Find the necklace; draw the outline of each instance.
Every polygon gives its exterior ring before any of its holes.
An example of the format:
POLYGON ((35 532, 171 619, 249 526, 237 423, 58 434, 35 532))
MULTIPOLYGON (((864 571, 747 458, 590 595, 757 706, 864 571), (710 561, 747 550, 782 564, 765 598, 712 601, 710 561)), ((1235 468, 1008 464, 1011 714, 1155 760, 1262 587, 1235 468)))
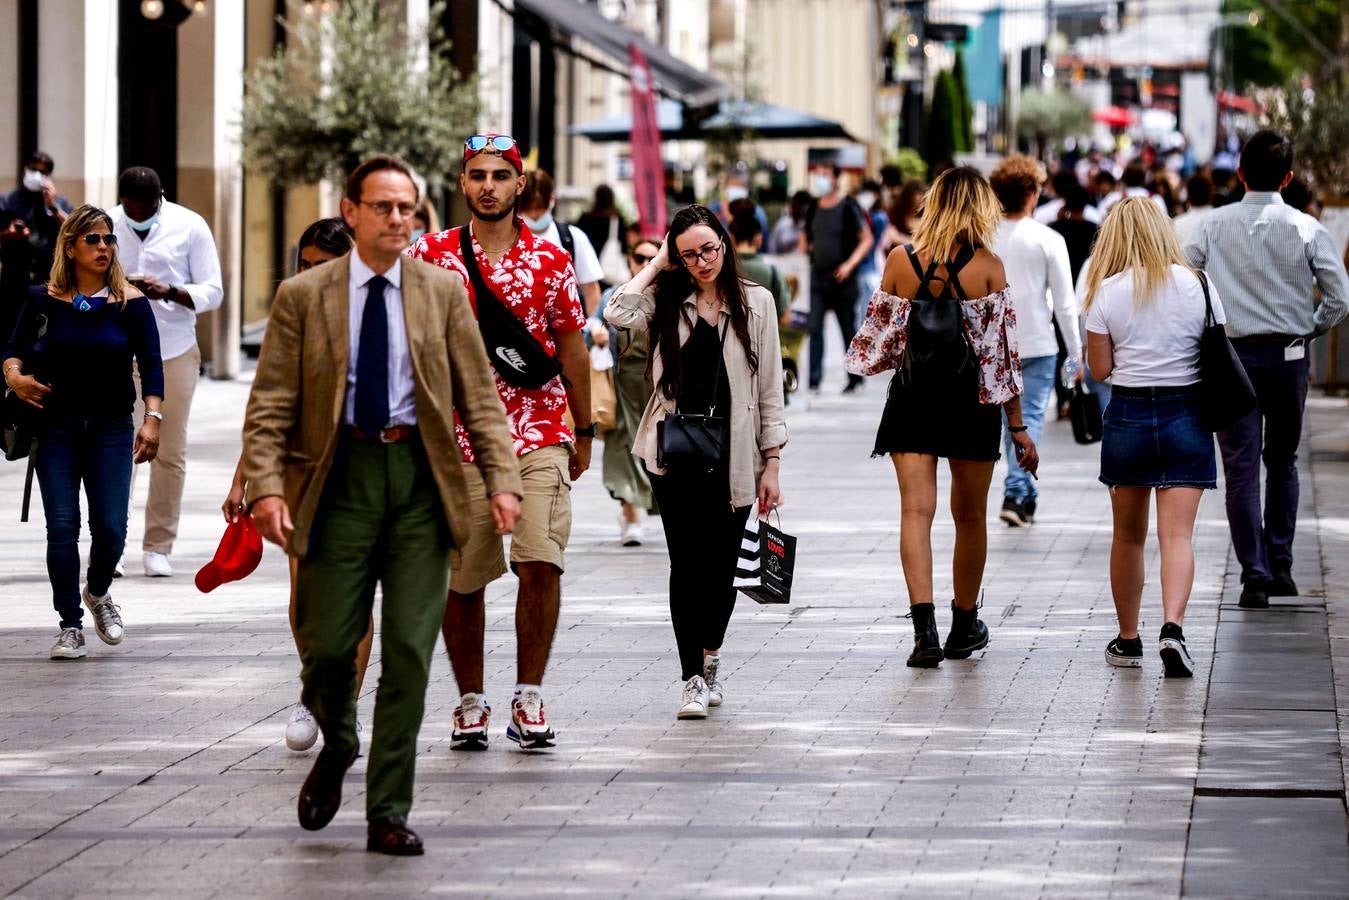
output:
MULTIPOLYGON (((518 234, 505 245, 498 249, 493 249, 489 248, 479 240, 479 245, 486 254, 495 255, 503 253, 515 244, 518 239, 518 234)), ((477 239, 476 235, 473 236, 477 239)))

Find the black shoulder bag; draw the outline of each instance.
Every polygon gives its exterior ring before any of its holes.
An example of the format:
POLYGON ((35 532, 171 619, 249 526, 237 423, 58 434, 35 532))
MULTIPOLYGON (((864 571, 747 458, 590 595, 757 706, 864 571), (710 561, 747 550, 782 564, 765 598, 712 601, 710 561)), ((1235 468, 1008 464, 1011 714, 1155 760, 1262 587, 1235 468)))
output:
POLYGON ((480 271, 473 248, 468 225, 461 228, 461 251, 474 291, 479 329, 491 364, 504 381, 517 387, 539 389, 563 373, 562 367, 555 356, 547 352, 525 325, 493 292, 480 271))
POLYGON ((936 275, 937 265, 935 259, 924 271, 912 244, 905 244, 904 249, 920 283, 911 304, 907 326, 908 340, 904 358, 904 371, 911 376, 915 367, 945 374, 961 372, 974 361, 973 351, 965 334, 961 301, 967 299, 957 274, 972 259, 974 251, 965 246, 946 268, 945 279, 936 275), (932 281, 942 282, 941 294, 934 294, 929 286, 932 281))
POLYGON ((1206 275, 1201 271, 1197 273, 1204 294, 1206 307, 1204 328, 1201 334, 1199 352, 1201 422, 1209 431, 1218 432, 1225 431, 1256 408, 1257 399, 1251 381, 1222 324, 1217 323, 1213 310, 1206 275))
POLYGON ((715 393, 719 385, 724 362, 724 345, 730 325, 729 320, 721 332, 716 373, 713 383, 714 397, 706 415, 685 413, 676 408, 675 412, 657 423, 658 466, 663 469, 710 472, 719 465, 727 444, 727 419, 716 414, 715 393))
MULTIPOLYGON (((27 458, 27 464, 21 506, 20 522, 28 522, 39 433, 41 429, 43 411, 29 406, 11 389, 7 388, 0 403, 0 450, 7 462, 27 458)), ((42 371, 41 361, 46 349, 47 316, 36 312, 31 316, 22 316, 18 329, 17 345, 29 375, 42 371)))

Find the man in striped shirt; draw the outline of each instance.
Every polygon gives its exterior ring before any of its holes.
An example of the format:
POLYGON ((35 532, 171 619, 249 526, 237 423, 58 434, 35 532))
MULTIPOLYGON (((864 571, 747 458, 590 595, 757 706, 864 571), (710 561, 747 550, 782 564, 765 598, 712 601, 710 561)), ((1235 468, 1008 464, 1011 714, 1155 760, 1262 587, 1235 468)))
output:
POLYGON ((1254 134, 1242 149, 1238 176, 1248 191, 1240 202, 1216 209, 1206 217, 1184 248, 1191 264, 1206 269, 1221 296, 1227 319, 1226 328, 1254 386, 1259 400, 1257 409, 1218 438, 1224 462, 1227 512, 1233 543, 1242 567, 1242 608, 1267 608, 1269 596, 1297 596, 1291 572, 1299 489, 1296 461, 1308 384, 1307 344, 1343 320, 1349 301, 1349 275, 1329 233, 1315 219, 1288 206, 1278 192, 1292 180, 1293 147, 1287 138, 1270 130, 1254 134), (1262 457, 1267 472, 1263 517, 1259 479, 1262 457))

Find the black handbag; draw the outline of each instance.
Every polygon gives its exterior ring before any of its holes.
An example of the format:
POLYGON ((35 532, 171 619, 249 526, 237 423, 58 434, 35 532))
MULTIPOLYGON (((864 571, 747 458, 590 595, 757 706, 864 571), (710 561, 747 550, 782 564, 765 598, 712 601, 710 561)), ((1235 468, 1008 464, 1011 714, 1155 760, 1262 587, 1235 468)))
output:
MULTIPOLYGON (((29 457, 35 446, 41 425, 42 411, 26 404, 11 388, 6 388, 0 406, 0 446, 5 460, 12 461, 29 457)), ((41 372, 41 358, 45 352, 48 318, 39 312, 22 318, 16 331, 16 341, 27 375, 41 372)))
POLYGON ((549 354, 524 324, 496 295, 487 284, 479 268, 473 249, 469 227, 464 225, 461 229, 461 253, 474 290, 479 328, 490 363, 503 380, 514 386, 531 389, 541 388, 564 372, 555 355, 549 354))
POLYGON ((1225 431, 1256 408, 1257 400, 1251 381, 1222 324, 1216 323, 1206 276, 1202 271, 1197 273, 1204 293, 1206 307, 1205 324, 1201 337, 1199 351, 1201 422, 1207 430, 1215 432, 1225 431))
POLYGON ((928 368, 943 375, 963 371, 974 362, 974 354, 965 334, 961 302, 968 299, 959 282, 958 274, 973 257, 974 251, 968 246, 963 247, 947 267, 945 279, 936 276, 937 264, 935 260, 924 271, 912 244, 905 244, 904 249, 919 280, 919 287, 911 301, 907 327, 908 343, 905 352, 903 369, 911 375, 913 368, 928 368), (933 280, 943 284, 939 294, 933 294, 930 285, 933 280))
MULTIPOLYGON (((727 421, 725 417, 716 415, 715 398, 706 415, 688 414, 678 410, 657 423, 658 466, 663 469, 711 472, 719 465, 727 445, 727 421)), ((719 383, 724 363, 724 345, 729 325, 729 321, 721 332, 716 374, 713 381, 714 391, 719 383)))
POLYGON ((1086 445, 1101 441, 1103 436, 1103 419, 1099 398, 1079 382, 1072 388, 1069 398, 1069 412, 1075 443, 1086 445))

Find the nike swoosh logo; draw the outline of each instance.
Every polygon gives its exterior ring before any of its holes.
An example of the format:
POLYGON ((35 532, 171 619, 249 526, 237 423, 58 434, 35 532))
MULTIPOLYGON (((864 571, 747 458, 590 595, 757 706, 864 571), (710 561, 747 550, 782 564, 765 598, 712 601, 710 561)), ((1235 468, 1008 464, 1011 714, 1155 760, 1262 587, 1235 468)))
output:
POLYGON ((510 347, 500 346, 495 349, 495 355, 505 363, 518 372, 524 373, 524 362, 516 350, 510 347))

